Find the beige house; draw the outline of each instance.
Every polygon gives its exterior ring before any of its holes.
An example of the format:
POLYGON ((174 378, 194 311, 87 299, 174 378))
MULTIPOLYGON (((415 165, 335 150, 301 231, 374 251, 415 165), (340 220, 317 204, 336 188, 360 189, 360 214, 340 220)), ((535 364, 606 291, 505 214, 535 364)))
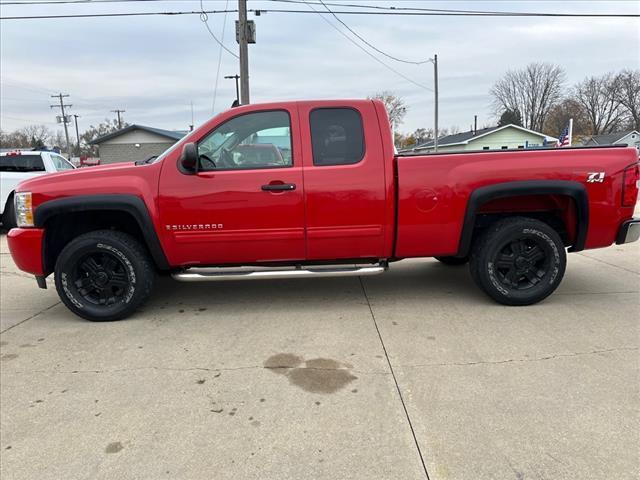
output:
POLYGON ((159 155, 183 137, 188 132, 166 130, 134 124, 117 131, 92 140, 90 144, 98 146, 99 151, 100 163, 105 164, 143 160, 155 155, 159 155))
MULTIPOLYGON (((496 150, 519 149, 546 147, 554 146, 557 139, 513 124, 503 126, 486 128, 450 135, 440 138, 438 142, 438 152, 496 150)), ((434 151, 434 144, 433 139, 405 151, 420 153, 429 153, 434 151)))

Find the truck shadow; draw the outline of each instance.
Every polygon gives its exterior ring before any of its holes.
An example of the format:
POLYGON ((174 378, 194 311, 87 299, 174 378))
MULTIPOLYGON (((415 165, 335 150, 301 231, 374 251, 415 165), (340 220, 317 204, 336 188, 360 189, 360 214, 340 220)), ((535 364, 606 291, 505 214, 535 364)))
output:
POLYGON ((492 303, 474 284, 466 266, 455 267, 447 266, 431 260, 402 262, 392 266, 390 271, 374 277, 325 278, 313 279, 209 282, 197 283, 182 283, 167 277, 160 277, 153 296, 145 307, 145 311, 179 306, 209 308, 232 313, 234 309, 253 310, 258 313, 268 309, 272 312, 281 308, 284 315, 289 308, 300 307, 311 309, 323 309, 352 304, 366 305, 368 300, 372 305, 392 298, 396 302, 419 299, 427 301, 450 301, 453 296, 466 298, 486 305, 492 303))

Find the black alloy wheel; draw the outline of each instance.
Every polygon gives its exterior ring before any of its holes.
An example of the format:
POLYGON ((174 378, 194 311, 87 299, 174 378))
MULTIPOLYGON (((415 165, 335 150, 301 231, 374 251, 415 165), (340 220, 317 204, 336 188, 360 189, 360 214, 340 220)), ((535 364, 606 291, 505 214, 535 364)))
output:
POLYGON ((541 301, 553 292, 561 282, 566 268, 566 253, 564 244, 558 234, 550 225, 535 219, 524 217, 512 217, 495 222, 474 242, 470 259, 470 272, 477 285, 494 300, 506 305, 529 305, 541 301))
POLYGON ((551 265, 552 253, 547 243, 538 237, 525 237, 511 240, 501 249, 496 252, 493 261, 497 277, 505 287, 520 290, 526 290, 538 284, 546 275, 551 265))
POLYGON ((96 251, 87 254, 78 261, 78 265, 71 280, 76 287, 79 295, 85 300, 95 305, 112 305, 124 298, 131 284, 131 279, 127 271, 126 266, 122 260, 110 252, 96 251))
POLYGON ((57 259, 55 269, 55 283, 58 294, 63 303, 76 315, 92 321, 107 321, 123 319, 131 314, 148 299, 153 288, 156 272, 145 247, 136 239, 129 234, 113 230, 101 230, 85 233, 75 238, 63 249, 57 259))

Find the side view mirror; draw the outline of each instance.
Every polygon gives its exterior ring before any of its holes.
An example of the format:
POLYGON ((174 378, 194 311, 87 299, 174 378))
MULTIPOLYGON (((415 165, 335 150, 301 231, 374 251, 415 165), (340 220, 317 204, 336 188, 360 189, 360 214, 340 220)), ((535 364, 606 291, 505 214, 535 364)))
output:
POLYGON ((183 168, 187 171, 191 172, 195 172, 197 168, 198 160, 198 152, 197 147, 195 143, 188 143, 184 145, 180 158, 180 163, 183 168))

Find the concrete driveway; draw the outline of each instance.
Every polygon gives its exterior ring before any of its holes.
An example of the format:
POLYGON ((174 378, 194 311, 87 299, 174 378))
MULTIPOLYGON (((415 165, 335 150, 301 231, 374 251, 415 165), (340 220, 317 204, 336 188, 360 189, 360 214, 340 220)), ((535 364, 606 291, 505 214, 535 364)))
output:
POLYGON ((179 284, 164 278, 144 310, 127 321, 101 324, 84 321, 70 314, 59 302, 51 283, 45 292, 12 264, 3 234, 0 246, 1 384, 0 476, 4 479, 338 479, 637 479, 639 470, 639 394, 640 244, 569 255, 568 271, 561 288, 541 305, 511 309, 491 302, 474 287, 465 267, 448 267, 431 260, 402 262, 380 277, 210 284, 179 284))

